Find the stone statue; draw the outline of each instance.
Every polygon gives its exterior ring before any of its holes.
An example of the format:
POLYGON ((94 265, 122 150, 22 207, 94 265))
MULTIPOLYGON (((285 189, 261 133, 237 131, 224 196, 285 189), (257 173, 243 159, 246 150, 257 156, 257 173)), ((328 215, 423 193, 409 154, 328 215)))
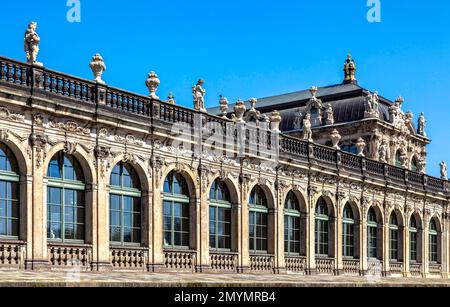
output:
POLYGON ((379 161, 385 163, 387 162, 388 145, 387 145, 386 141, 383 141, 379 148, 379 161))
POLYGON ((419 118, 418 122, 418 126, 417 133, 422 136, 426 137, 427 136, 425 130, 426 126, 426 122, 425 117, 423 112, 422 112, 419 118))
POLYGON ((398 97, 395 102, 390 108, 389 110, 390 114, 390 121, 396 128, 401 129, 404 124, 405 119, 405 115, 401 109, 404 100, 402 97, 398 97))
POLYGON ((446 161, 442 161, 440 164, 441 174, 441 179, 444 180, 448 180, 447 171, 447 166, 445 162, 446 161))
POLYGON ((27 63, 35 65, 42 66, 42 63, 37 62, 37 58, 39 51, 40 38, 36 32, 37 24, 36 22, 30 22, 24 36, 24 50, 26 54, 27 59, 27 63))
POLYGON ((344 80, 344 84, 355 84, 357 83, 356 74, 356 66, 355 62, 352 58, 351 54, 348 54, 348 56, 346 61, 344 64, 344 71, 345 75, 344 80))
POLYGON ((332 104, 327 104, 326 109, 325 117, 326 123, 326 125, 333 125, 334 123, 334 114, 333 109, 331 105, 332 104))
POLYGON ((313 142, 312 135, 311 114, 307 113, 303 121, 303 138, 304 140, 308 140, 309 142, 313 142))
POLYGON ((90 67, 93 73, 96 82, 101 84, 105 84, 105 83, 102 79, 102 75, 105 70, 106 72, 106 66, 103 59, 101 55, 97 53, 98 54, 95 54, 90 63, 90 67))
POLYGON ((377 93, 376 91, 372 94, 369 93, 367 97, 367 108, 365 114, 365 118, 378 118, 380 114, 379 109, 379 100, 378 91, 377 93))
POLYGON ((193 89, 194 106, 195 110, 198 110, 202 112, 206 112, 206 110, 204 104, 204 97, 206 93, 206 89, 205 91, 202 87, 204 84, 204 80, 200 79, 199 81, 198 79, 197 85, 194 86, 193 89))
POLYGON ((176 103, 175 97, 174 97, 172 92, 169 92, 167 103, 170 104, 175 105, 176 103))
POLYGON ((298 109, 295 113, 295 117, 293 127, 294 130, 300 130, 302 127, 302 121, 303 115, 300 109, 298 109))

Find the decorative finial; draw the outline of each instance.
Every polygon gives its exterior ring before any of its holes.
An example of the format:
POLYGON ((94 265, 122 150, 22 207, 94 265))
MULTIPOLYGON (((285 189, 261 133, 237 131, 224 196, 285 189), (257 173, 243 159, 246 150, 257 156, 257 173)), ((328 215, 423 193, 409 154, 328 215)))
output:
POLYGON ((149 97, 153 98, 154 99, 159 99, 159 98, 156 94, 157 89, 160 84, 160 81, 157 75, 154 71, 151 71, 148 75, 148 76, 145 83, 149 91, 149 97))
POLYGON ((334 129, 330 134, 330 138, 332 143, 333 148, 340 150, 339 143, 342 138, 338 130, 334 129))
POLYGON ((405 101, 403 97, 401 96, 399 96, 396 100, 395 102, 399 104, 401 106, 404 102, 405 101))
POLYGON ((251 110, 255 110, 256 109, 257 99, 255 98, 250 98, 249 101, 251 106, 251 110))
POLYGON ((91 63, 90 61, 90 67, 93 73, 96 82, 101 84, 105 84, 105 83, 102 79, 102 75, 105 70, 106 72, 106 66, 102 57, 99 53, 98 53, 93 56, 91 63))
POLYGON ((24 36, 24 50, 26 54, 28 64, 39 66, 43 66, 43 64, 39 62, 37 62, 37 58, 39 51, 40 38, 38 34, 36 32, 37 27, 37 23, 33 21, 29 23, 29 24, 24 36))
POLYGON ((270 118, 271 128, 272 132, 276 133, 280 133, 281 132, 279 128, 280 128, 280 124, 282 120, 282 118, 279 111, 275 110, 274 110, 271 115, 270 118))
POLYGON ((345 78, 343 83, 346 84, 357 84, 356 73, 356 66, 355 62, 352 58, 351 54, 349 53, 346 61, 344 65, 345 78))
POLYGON ((310 93, 312 97, 313 100, 314 98, 315 100, 316 96, 318 89, 316 86, 312 86, 309 91, 310 91, 310 93))
POLYGON ((356 145, 357 149, 357 155, 361 157, 364 157, 364 149, 365 149, 367 145, 363 138, 360 137, 357 141, 356 145))
POLYGON ((177 104, 176 103, 175 97, 174 97, 172 92, 169 92, 169 94, 167 98, 168 98, 167 103, 175 105, 173 104, 177 104))
POLYGON ((244 114, 246 111, 246 107, 244 101, 243 101, 239 99, 235 104, 234 108, 234 112, 233 117, 234 121, 238 122, 239 123, 243 123, 245 122, 243 118, 244 114))

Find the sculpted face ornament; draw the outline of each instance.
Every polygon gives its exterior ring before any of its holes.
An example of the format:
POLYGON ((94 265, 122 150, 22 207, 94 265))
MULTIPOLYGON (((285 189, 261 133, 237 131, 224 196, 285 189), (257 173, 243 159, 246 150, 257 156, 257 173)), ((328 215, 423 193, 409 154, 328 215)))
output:
POLYGON ((37 62, 37 58, 39 51, 40 38, 38 34, 36 32, 37 27, 37 23, 35 22, 30 22, 24 36, 24 50, 26 54, 27 60, 28 63, 33 65, 42 66, 44 64, 37 62))
POLYGON ((93 56, 92 60, 90 63, 90 67, 93 73, 95 82, 102 84, 106 84, 105 83, 102 79, 102 75, 106 70, 106 66, 103 59, 101 55, 97 53, 97 54, 93 56))

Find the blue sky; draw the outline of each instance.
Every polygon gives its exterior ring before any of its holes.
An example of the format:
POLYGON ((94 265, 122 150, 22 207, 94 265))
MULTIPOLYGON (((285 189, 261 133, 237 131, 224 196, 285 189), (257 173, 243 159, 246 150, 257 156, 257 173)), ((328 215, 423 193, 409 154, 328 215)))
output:
POLYGON ((151 69, 157 72, 162 82, 157 93, 164 99, 172 90, 178 103, 191 107, 191 88, 199 77, 205 79, 207 92, 206 101, 208 107, 218 105, 218 95, 225 95, 231 101, 253 97, 262 97, 305 89, 313 85, 322 86, 340 83, 342 79, 342 65, 349 51, 357 62, 359 84, 393 100, 400 94, 406 99, 404 109, 413 111, 416 120, 421 111, 425 112, 428 122, 427 132, 433 143, 428 148, 428 174, 439 176, 439 162, 444 159, 450 164, 450 96, 448 90, 450 86, 450 1, 438 0, 429 1, 381 0, 382 23, 369 23, 366 18, 367 11, 366 0, 317 0, 313 1, 295 0, 238 0, 218 1, 159 0, 105 1, 81 0, 81 23, 69 23, 66 19, 66 0, 22 1, 1 1, 0 31, 2 40, 0 55, 25 60, 23 49, 23 34, 29 21, 34 20, 39 23, 38 32, 42 39, 39 59, 49 68, 87 78, 93 78, 88 64, 93 54, 100 51, 109 67, 103 78, 110 85, 145 94, 147 90, 144 83, 147 74, 151 69))

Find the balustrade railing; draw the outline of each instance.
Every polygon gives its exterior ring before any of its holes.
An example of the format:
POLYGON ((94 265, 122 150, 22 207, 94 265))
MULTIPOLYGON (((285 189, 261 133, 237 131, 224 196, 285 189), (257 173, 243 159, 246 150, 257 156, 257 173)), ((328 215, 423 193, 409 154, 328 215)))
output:
POLYGON ((25 252, 25 243, 21 242, 10 242, 4 241, 6 242, 0 241, 0 265, 3 267, 21 268, 24 264, 25 252))
POLYGON ((335 274, 335 259, 331 258, 316 258, 316 270, 318 274, 328 274, 332 275, 335 274))
POLYGON ((411 276, 415 277, 419 277, 422 276, 422 264, 420 263, 410 263, 409 271, 410 271, 411 276))
POLYGON ((252 271, 257 272, 272 272, 274 268, 274 256, 272 255, 251 255, 250 258, 250 267, 252 271))
POLYGON ((211 268, 214 270, 222 271, 235 272, 237 271, 238 261, 238 255, 237 253, 233 253, 211 252, 210 254, 211 268))
POLYGON ((89 245, 76 245, 58 244, 48 243, 48 257, 49 261, 53 268, 74 268, 84 270, 90 270, 92 261, 92 247, 89 245))
POLYGON ((172 270, 181 271, 185 271, 194 272, 195 270, 197 258, 196 260, 196 252, 192 251, 164 251, 164 263, 166 268, 172 270))
POLYGON ((441 275, 442 271, 442 265, 437 263, 430 263, 429 266, 429 274, 432 275, 441 275))
MULTIPOLYGON (((160 125, 180 123, 193 127, 197 117, 202 127, 207 122, 218 122, 227 133, 233 133, 234 141, 238 140, 236 129, 229 129, 226 124, 231 121, 213 115, 207 114, 178 105, 171 104, 150 98, 146 96, 132 93, 65 74, 6 58, 0 56, 0 82, 5 85, 10 84, 31 89, 33 94, 45 93, 90 104, 103 104, 108 108, 115 109, 125 112, 150 117, 154 124, 159 121, 160 125)), ((436 192, 447 193, 447 181, 408 171, 404 169, 360 157, 321 145, 310 143, 304 140, 282 134, 280 134, 280 152, 299 157, 310 158, 331 164, 341 165, 350 171, 363 172, 389 180, 397 184, 404 184, 409 183, 416 188, 429 189, 436 192)), ((272 132, 257 133, 257 130, 247 126, 245 136, 257 143, 260 153, 265 147, 272 148, 272 132)))
POLYGON ((390 270, 390 273, 396 275, 402 275, 403 273, 404 264, 401 262, 390 262, 389 266, 390 270))
POLYGON ((148 268, 146 267, 148 255, 148 249, 144 248, 120 247, 110 247, 110 258, 111 264, 114 269, 135 270, 140 270, 144 271, 148 268))
POLYGON ((369 260, 368 263, 367 275, 372 276, 381 276, 383 272, 383 262, 380 260, 369 260))
POLYGON ((285 260, 286 270, 289 272, 304 274, 306 273, 306 257, 302 257, 300 256, 298 257, 286 256, 285 260))

